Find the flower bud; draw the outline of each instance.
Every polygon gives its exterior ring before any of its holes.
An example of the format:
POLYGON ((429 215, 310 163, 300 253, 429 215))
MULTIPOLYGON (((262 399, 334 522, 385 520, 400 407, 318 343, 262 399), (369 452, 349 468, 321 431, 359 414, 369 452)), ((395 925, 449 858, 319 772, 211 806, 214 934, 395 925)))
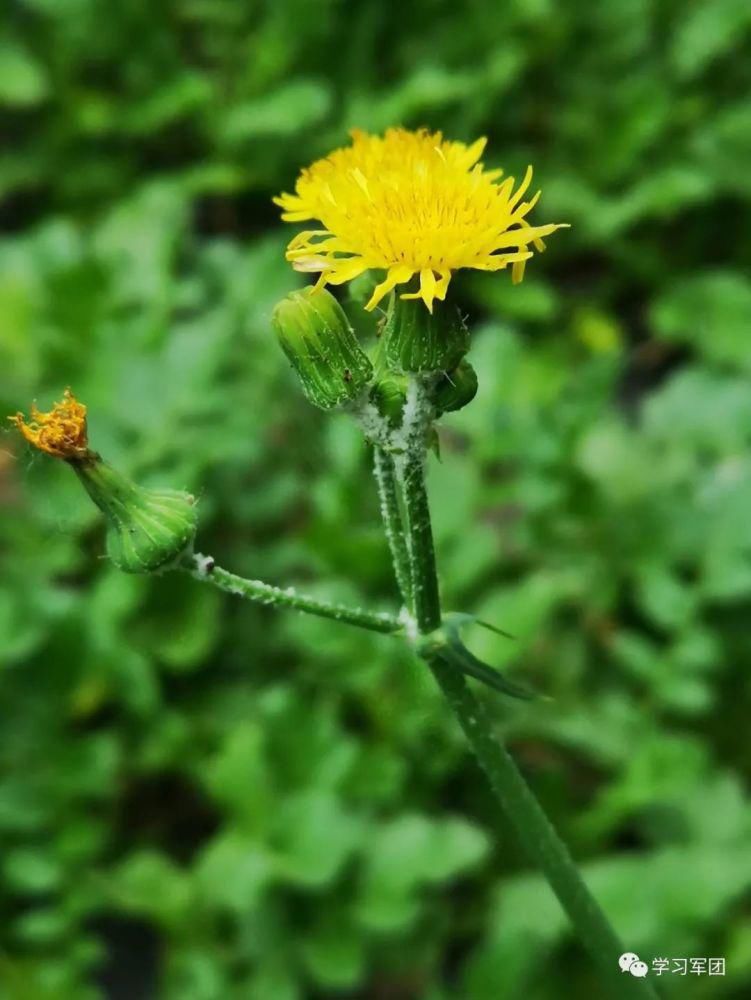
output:
POLYGON ((170 568, 191 551, 197 528, 197 514, 194 498, 186 493, 168 489, 144 489, 133 483, 102 460, 100 456, 89 448, 87 422, 87 407, 76 399, 70 389, 66 389, 60 402, 55 403, 50 411, 41 413, 34 404, 29 421, 20 412, 9 418, 28 442, 43 453, 66 462, 75 472, 94 502, 104 514, 107 521, 107 551, 114 564, 121 570, 131 573, 150 573, 170 568))
POLYGON ((197 512, 194 498, 186 493, 170 489, 148 489, 139 487, 93 453, 87 457, 82 460, 69 462, 94 502, 104 514, 107 521, 107 552, 112 561, 120 570, 130 573, 153 573, 171 568, 185 555, 191 552, 197 528, 197 512))
POLYGON ((406 400, 406 378, 390 376, 376 383, 371 392, 371 400, 375 405, 378 411, 393 428, 401 424, 402 415, 406 400))
POLYGON ((303 291, 291 293, 275 307, 272 323, 282 347, 300 379, 304 393, 310 402, 324 409, 331 409, 357 397, 373 376, 372 363, 361 349, 343 310, 335 298, 325 289, 308 288, 303 291))
POLYGON ((461 409, 473 400, 477 392, 478 386, 477 374, 472 366, 466 359, 462 359, 458 366, 450 372, 442 372, 438 377, 431 391, 431 399, 439 412, 449 412, 461 409))
POLYGON ((430 313, 420 301, 402 299, 394 297, 387 315, 383 333, 385 356, 389 367, 394 371, 406 373, 424 373, 454 369, 469 349, 469 332, 457 308, 444 304, 430 313))

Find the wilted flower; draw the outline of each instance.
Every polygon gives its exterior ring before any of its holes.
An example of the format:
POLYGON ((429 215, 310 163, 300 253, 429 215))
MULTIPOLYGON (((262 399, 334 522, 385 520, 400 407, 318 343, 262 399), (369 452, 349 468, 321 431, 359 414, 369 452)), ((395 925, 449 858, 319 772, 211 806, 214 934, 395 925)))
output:
POLYGON ((87 421, 87 407, 77 401, 70 389, 66 388, 63 395, 63 400, 54 404, 51 411, 45 413, 38 410, 34 403, 31 408, 31 415, 28 423, 20 412, 9 418, 24 436, 26 440, 36 448, 54 457, 72 460, 85 458, 88 454, 87 421))
POLYGON ((121 570, 132 573, 153 573, 174 567, 191 552, 197 527, 196 500, 187 493, 170 489, 145 489, 134 483, 111 466, 88 447, 86 406, 78 402, 70 390, 66 388, 62 401, 55 404, 50 412, 42 413, 33 405, 29 423, 20 412, 9 418, 32 446, 54 457, 64 459, 73 469, 91 498, 107 520, 107 552, 113 563, 121 570))

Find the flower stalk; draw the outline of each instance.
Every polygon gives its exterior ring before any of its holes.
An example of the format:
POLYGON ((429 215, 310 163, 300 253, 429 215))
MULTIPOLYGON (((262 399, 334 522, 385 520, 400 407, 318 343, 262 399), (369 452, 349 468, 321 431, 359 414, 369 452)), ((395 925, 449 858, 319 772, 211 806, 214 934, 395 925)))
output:
POLYGON ((450 644, 443 642, 440 632, 442 619, 429 504, 425 481, 426 447, 431 420, 431 409, 426 393, 425 383, 416 378, 412 380, 405 415, 405 454, 399 458, 400 477, 407 514, 405 543, 409 552, 417 629, 423 639, 417 648, 422 658, 426 661, 465 735, 505 815, 552 888, 585 947, 618 996, 656 1000, 656 993, 646 981, 622 975, 617 959, 625 950, 607 917, 587 887, 572 858, 511 756, 495 732, 485 708, 468 686, 460 658, 450 644))
POLYGON ((428 659, 429 666, 464 733, 505 815, 530 856, 538 865, 568 916, 582 943, 618 996, 657 1000, 657 994, 647 981, 623 974, 618 964, 618 957, 626 951, 605 914, 586 885, 569 852, 506 748, 496 734, 483 703, 475 697, 462 673, 448 655, 436 654, 428 659))
POLYGON ((400 505, 394 462, 390 454, 377 444, 374 448, 374 473, 378 491, 385 534, 391 555, 398 588, 404 605, 409 611, 413 609, 410 558, 400 505))
POLYGON ((414 596, 414 612, 419 634, 426 635, 441 626, 441 612, 431 519, 425 484, 425 465, 427 453, 427 437, 432 425, 433 409, 426 392, 424 379, 414 375, 410 380, 403 424, 405 453, 397 459, 397 469, 403 493, 408 535, 406 543, 410 559, 411 586, 414 596))
POLYGON ((282 589, 259 580, 247 579, 234 574, 216 565, 213 557, 196 554, 183 562, 180 568, 198 580, 208 583, 223 591, 259 604, 294 610, 383 634, 395 634, 403 630, 403 624, 398 618, 387 613, 374 612, 359 608, 353 608, 297 593, 292 587, 282 589))

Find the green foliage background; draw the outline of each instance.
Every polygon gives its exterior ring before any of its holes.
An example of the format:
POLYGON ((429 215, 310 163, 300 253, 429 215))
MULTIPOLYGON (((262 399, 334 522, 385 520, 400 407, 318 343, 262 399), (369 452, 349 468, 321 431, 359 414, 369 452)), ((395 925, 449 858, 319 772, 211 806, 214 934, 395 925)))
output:
MULTIPOLYGON (((310 411, 268 329, 271 307, 297 280, 282 258, 287 238, 269 197, 292 184, 300 166, 345 140, 347 128, 426 124, 458 139, 489 135, 488 159, 516 174, 532 161, 544 192, 537 220, 571 221, 516 289, 504 275, 464 275, 456 284, 473 325, 480 394, 470 408, 443 422, 443 462, 430 469, 446 604, 501 623, 517 640, 477 635, 475 650, 552 696, 549 702, 517 708, 489 695, 498 723, 628 945, 643 956, 726 956, 726 978, 662 976, 667 996, 743 997, 751 990, 751 808, 748 794, 751 631, 751 100, 751 8, 745 0, 565 0, 381 3, 376 0, 166 0, 14 0, 0 28, 2 242, 0 246, 0 411, 50 403, 67 383, 89 404, 94 447, 144 482, 193 489, 201 498, 201 547, 237 571, 383 607, 395 601, 363 444, 345 420, 310 411)), ((0 462, 0 996, 16 1000, 300 998, 552 998, 604 995, 552 898, 501 819, 426 673, 392 641, 227 600, 185 578, 126 578, 102 561, 102 525, 66 468, 26 451, 14 434, 1 434, 0 462)))

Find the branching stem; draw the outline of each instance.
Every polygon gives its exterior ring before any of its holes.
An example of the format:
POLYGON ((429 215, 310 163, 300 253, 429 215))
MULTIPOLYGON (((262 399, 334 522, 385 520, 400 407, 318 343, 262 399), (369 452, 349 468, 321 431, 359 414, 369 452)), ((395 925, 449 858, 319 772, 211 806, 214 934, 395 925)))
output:
POLYGON ((297 593, 293 588, 282 589, 261 581, 246 579, 236 575, 216 565, 211 557, 196 555, 180 567, 195 578, 229 593, 260 604, 295 610, 381 633, 392 634, 402 631, 402 622, 393 615, 344 606, 297 593))

